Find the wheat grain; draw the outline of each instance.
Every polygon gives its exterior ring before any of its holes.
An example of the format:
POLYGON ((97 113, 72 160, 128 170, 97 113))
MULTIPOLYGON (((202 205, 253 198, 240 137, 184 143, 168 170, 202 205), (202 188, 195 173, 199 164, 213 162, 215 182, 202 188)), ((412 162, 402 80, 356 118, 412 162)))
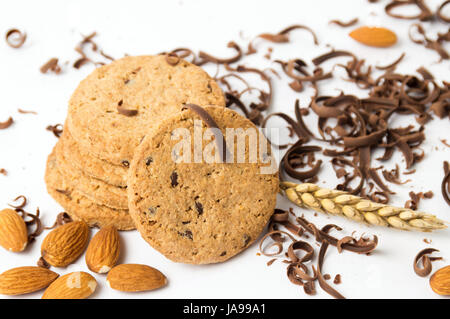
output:
POLYGON ((319 212, 343 216, 358 222, 364 222, 373 225, 384 226, 404 230, 414 230, 428 232, 439 229, 447 228, 445 222, 430 214, 414 211, 410 209, 391 206, 374 202, 348 193, 344 191, 334 190, 322 188, 315 184, 309 183, 298 184, 290 182, 280 182, 280 188, 287 198, 298 206, 312 209, 319 212))

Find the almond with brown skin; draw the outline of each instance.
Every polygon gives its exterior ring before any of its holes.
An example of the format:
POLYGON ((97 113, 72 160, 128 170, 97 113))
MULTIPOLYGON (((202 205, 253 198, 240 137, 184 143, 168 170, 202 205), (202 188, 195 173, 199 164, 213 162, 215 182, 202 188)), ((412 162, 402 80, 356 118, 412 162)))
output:
POLYGON ((92 239, 87 249, 86 256, 86 262, 89 269, 94 272, 99 273, 108 273, 116 264, 120 254, 120 241, 119 234, 116 228, 112 225, 101 228, 92 239))
POLYGON ((11 209, 5 209, 0 212, 0 245, 6 249, 12 252, 19 252, 23 251, 26 247, 28 242, 28 237, 27 228, 25 223, 22 217, 15 211, 11 209))
POLYGON ((43 294, 42 299, 86 299, 95 292, 97 286, 97 282, 94 277, 89 274, 85 272, 74 272, 65 275, 59 278, 50 285, 43 294))
POLYGON ((46 288, 54 281, 58 278, 58 274, 50 270, 44 268, 32 266, 28 266, 26 267, 20 267, 8 270, 0 275, 0 294, 9 295, 18 295, 30 293, 46 288))
POLYGON ((433 291, 438 294, 441 295, 446 296, 450 296, 450 265, 440 269, 433 274, 430 279, 430 285, 433 291))
POLYGON ((136 292, 154 290, 162 287, 167 284, 167 279, 161 272, 156 269, 146 265, 134 264, 123 264, 115 267, 108 273, 107 280, 108 286, 114 289, 127 292, 136 292))
POLYGON ((64 267, 70 264, 78 258, 83 252, 87 244, 89 236, 89 229, 87 224, 83 221, 74 221, 60 226, 49 233, 44 240, 41 246, 41 254, 45 261, 49 264, 56 267, 64 267))

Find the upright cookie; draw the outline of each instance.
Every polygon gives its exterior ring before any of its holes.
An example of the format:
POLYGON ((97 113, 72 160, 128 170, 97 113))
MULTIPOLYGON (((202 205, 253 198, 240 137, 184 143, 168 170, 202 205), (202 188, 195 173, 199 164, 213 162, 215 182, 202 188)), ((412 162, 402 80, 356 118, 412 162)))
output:
POLYGON ((70 100, 67 120, 74 140, 84 149, 96 156, 117 165, 127 165, 132 159, 135 149, 145 135, 163 119, 181 110, 184 103, 208 104, 225 106, 225 101, 223 93, 214 80, 210 78, 208 74, 199 67, 182 60, 175 64, 169 63, 164 55, 152 56, 126 57, 96 69, 93 73, 80 83, 70 100))
POLYGON ((45 178, 48 192, 66 211, 74 220, 84 220, 90 227, 103 227, 109 225, 113 225, 120 230, 130 230, 135 229, 134 223, 127 210, 116 210, 100 205, 95 204, 79 192, 73 189, 65 180, 63 175, 59 172, 54 152, 48 156, 45 178))
POLYGON ((70 129, 67 124, 64 127, 64 131, 61 137, 64 141, 62 147, 62 151, 67 154, 66 158, 70 165, 85 173, 91 177, 95 178, 117 187, 126 187, 127 185, 126 179, 128 171, 128 166, 120 165, 114 165, 104 160, 99 159, 81 148, 73 138, 70 133, 70 129))
POLYGON ((274 211, 278 189, 278 175, 275 169, 268 169, 269 165, 262 162, 273 160, 270 149, 264 150, 257 141, 266 142, 265 138, 251 122, 230 109, 215 107, 195 108, 196 112, 189 108, 165 121, 151 134, 147 135, 137 149, 130 167, 128 179, 128 193, 130 214, 142 236, 149 244, 170 259, 177 262, 200 264, 222 262, 232 257, 247 247, 258 238, 274 211), (218 150, 223 147, 215 143, 231 138, 236 133, 235 143, 226 143, 228 161, 239 154, 244 154, 242 163, 228 163, 220 162, 218 150), (193 136, 197 136, 206 134, 199 152, 192 142, 193 136), (220 134, 208 135, 211 131, 206 128, 217 124, 224 136, 222 140, 220 134), (242 129, 241 133, 237 130, 231 133, 230 128, 242 129), (256 151, 256 159, 252 157, 253 151, 256 151), (192 156, 189 164, 187 156, 192 156), (200 161, 194 157, 200 155, 200 161), (206 155, 202 160, 201 154, 206 155))
POLYGON ((64 136, 61 136, 56 145, 54 151, 58 168, 64 177, 67 184, 88 198, 94 203, 116 209, 128 209, 127 196, 126 188, 122 188, 111 185, 97 179, 90 177, 83 172, 71 166, 67 158, 71 155, 63 152, 65 140, 64 136))

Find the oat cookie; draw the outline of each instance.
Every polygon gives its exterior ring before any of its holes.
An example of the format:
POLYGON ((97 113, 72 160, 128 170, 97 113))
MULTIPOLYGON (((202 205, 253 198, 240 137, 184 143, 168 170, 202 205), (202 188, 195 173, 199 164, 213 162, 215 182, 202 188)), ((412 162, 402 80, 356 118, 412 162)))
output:
POLYGON ((126 164, 133 158, 134 151, 144 136, 164 118, 180 111, 184 103, 225 106, 225 99, 223 93, 214 80, 204 70, 181 59, 176 65, 169 64, 164 55, 150 56, 126 57, 96 69, 93 73, 81 82, 69 101, 68 121, 72 136, 83 149, 100 158, 117 165, 126 164), (132 112, 131 117, 118 112, 118 107, 132 112))
POLYGON ((134 223, 131 218, 127 210, 116 210, 100 205, 95 204, 87 198, 67 184, 63 175, 59 172, 54 152, 48 157, 45 179, 48 192, 66 211, 74 220, 84 220, 90 227, 103 227, 107 225, 113 225, 120 230, 130 230, 135 229, 134 223))
MULTIPOLYGON (((205 121, 201 122, 198 113, 187 109, 161 123, 151 135, 147 135, 137 149, 130 167, 128 178, 128 193, 130 214, 144 239, 153 247, 175 262, 199 264, 222 262, 242 251, 258 238, 266 225, 275 208, 278 189, 278 173, 262 174, 261 167, 267 167, 259 158, 256 162, 232 163, 176 163, 172 158, 172 152, 181 139, 174 139, 174 130, 186 129, 194 137, 194 125, 202 131, 206 131, 205 121)), ((213 119, 226 137, 225 128, 253 129, 259 137, 263 136, 250 121, 229 109, 209 106, 204 108, 213 119)), ((247 159, 250 149, 248 141, 243 148, 247 159)), ((208 145, 215 145, 214 141, 204 141, 203 146, 205 151, 208 145)), ((234 149, 236 154, 237 148, 227 144, 227 149, 234 149)), ((270 149, 262 157, 270 158, 270 149)))
POLYGON ((126 177, 128 172, 128 167, 121 165, 114 165, 104 160, 99 159, 81 148, 78 145, 71 135, 67 123, 64 127, 64 131, 61 137, 64 141, 62 147, 62 151, 67 154, 66 158, 70 165, 85 173, 91 177, 95 178, 117 187, 127 187, 126 177))
POLYGON ((67 158, 71 155, 63 152, 65 139, 62 135, 55 147, 55 152, 56 160, 59 170, 63 174, 67 184, 88 198, 94 203, 116 209, 128 209, 127 196, 126 188, 122 188, 111 185, 97 179, 90 177, 84 173, 70 165, 67 158))

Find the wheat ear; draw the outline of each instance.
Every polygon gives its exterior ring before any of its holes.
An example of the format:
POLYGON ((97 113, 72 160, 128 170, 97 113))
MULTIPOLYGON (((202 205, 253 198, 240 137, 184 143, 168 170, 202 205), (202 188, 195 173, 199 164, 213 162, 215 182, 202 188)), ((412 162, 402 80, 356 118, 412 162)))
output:
POLYGON ((319 212, 340 215, 359 222, 365 222, 372 225, 385 226, 403 230, 414 230, 428 232, 439 229, 447 228, 445 222, 432 215, 421 212, 414 211, 410 209, 395 207, 370 201, 361 197, 352 195, 347 192, 322 188, 317 185, 309 183, 298 184, 290 182, 281 182, 280 185, 281 190, 287 197, 292 202, 301 207, 309 208, 319 212))

